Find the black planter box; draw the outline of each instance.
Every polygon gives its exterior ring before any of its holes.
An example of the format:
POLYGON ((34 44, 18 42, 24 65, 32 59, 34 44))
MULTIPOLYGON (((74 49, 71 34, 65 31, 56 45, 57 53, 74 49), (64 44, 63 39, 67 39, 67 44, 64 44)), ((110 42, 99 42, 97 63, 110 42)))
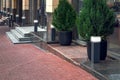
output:
POLYGON ((72 31, 60 31, 58 37, 59 35, 59 43, 64 46, 67 46, 71 44, 72 40, 72 31))

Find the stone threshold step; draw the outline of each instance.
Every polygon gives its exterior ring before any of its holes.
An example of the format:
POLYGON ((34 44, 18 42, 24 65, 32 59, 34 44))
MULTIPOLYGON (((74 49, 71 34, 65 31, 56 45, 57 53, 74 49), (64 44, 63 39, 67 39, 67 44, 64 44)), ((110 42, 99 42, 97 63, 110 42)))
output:
POLYGON ((33 41, 21 41, 17 40, 11 32, 6 32, 6 33, 8 37, 12 42, 12 43, 16 44, 27 43, 31 43, 33 41))

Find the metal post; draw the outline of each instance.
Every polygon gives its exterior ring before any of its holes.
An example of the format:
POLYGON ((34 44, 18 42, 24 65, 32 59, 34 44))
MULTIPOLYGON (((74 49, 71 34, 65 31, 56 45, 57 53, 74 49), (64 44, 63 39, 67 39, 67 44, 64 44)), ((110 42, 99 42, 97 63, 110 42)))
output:
POLYGON ((26 17, 24 15, 22 18, 22 26, 24 26, 25 25, 25 21, 26 17))
POLYGON ((94 63, 96 63, 100 62, 100 49, 101 37, 96 36, 92 36, 91 39, 91 59, 92 65, 93 67, 94 63))
POLYGON ((7 14, 8 18, 10 15, 10 13, 8 11, 7 14))
POLYGON ((13 27, 13 14, 11 12, 10 16, 11 22, 11 27, 13 27))
POLYGON ((0 16, 2 12, 0 9, 0 16))
POLYGON ((38 28, 38 20, 34 20, 34 32, 37 32, 38 31, 37 26, 38 28))
POLYGON ((9 18, 9 27, 13 27, 13 22, 12 17, 13 19, 13 14, 8 14, 10 15, 9 18))
POLYGON ((56 40, 56 31, 53 25, 51 25, 51 40, 54 41, 56 40))
POLYGON ((6 16, 6 11, 4 11, 4 16, 6 16))
POLYGON ((2 9, 2 15, 1 13, 2 17, 4 14, 2 9))
POLYGON ((16 18, 16 23, 19 23, 19 15, 17 13, 16 18))
POLYGON ((8 21, 8 26, 11 27, 11 20, 9 16, 8 21))
POLYGON ((1 14, 2 16, 3 12, 1 9, 1 14))
POLYGON ((54 41, 55 41, 56 33, 56 32, 55 28, 51 28, 51 40, 54 41))

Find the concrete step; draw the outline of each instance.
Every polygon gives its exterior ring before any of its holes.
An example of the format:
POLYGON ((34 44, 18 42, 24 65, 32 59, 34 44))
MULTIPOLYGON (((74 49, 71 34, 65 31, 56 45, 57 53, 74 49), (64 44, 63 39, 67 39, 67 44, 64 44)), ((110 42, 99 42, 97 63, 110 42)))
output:
POLYGON ((30 37, 31 36, 30 32, 24 30, 23 27, 17 27, 15 28, 17 32, 18 31, 22 36, 26 37, 30 37))
MULTIPOLYGON (((11 29, 11 31, 9 32, 7 32, 8 37, 9 36, 13 43, 20 43, 33 42, 39 41, 37 37, 37 40, 36 37, 31 34, 31 32, 34 32, 34 26, 30 26, 26 27, 15 27, 15 29, 11 29)), ((38 27, 38 31, 42 32, 46 32, 46 30, 38 27)))
POLYGON ((26 43, 30 43, 32 41, 20 41, 17 39, 15 37, 11 32, 6 32, 6 33, 8 37, 9 38, 11 39, 9 40, 13 41, 11 42, 15 44, 26 43))
POLYGON ((30 41, 31 38, 29 37, 25 37, 18 32, 17 30, 13 29, 12 28, 11 32, 15 37, 17 39, 20 41, 30 41))
MULTIPOLYGON (((30 37, 33 36, 29 33, 34 32, 34 26, 26 26, 24 27, 17 27, 15 28, 19 33, 25 37, 30 37)), ((38 31, 43 32, 41 31, 45 32, 46 30, 38 27, 38 31)))

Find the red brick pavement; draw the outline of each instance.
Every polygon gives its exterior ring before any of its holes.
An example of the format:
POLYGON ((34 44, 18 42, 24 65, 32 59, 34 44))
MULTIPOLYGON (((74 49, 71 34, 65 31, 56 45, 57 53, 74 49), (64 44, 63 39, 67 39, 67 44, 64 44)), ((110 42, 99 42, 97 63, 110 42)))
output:
POLYGON ((8 38, 6 37, 5 32, 8 31, 8 28, 4 26, 0 27, 0 80, 98 80, 90 74, 78 67, 73 65, 58 57, 50 53, 44 51, 35 47, 34 45, 30 44, 12 44, 8 38))

